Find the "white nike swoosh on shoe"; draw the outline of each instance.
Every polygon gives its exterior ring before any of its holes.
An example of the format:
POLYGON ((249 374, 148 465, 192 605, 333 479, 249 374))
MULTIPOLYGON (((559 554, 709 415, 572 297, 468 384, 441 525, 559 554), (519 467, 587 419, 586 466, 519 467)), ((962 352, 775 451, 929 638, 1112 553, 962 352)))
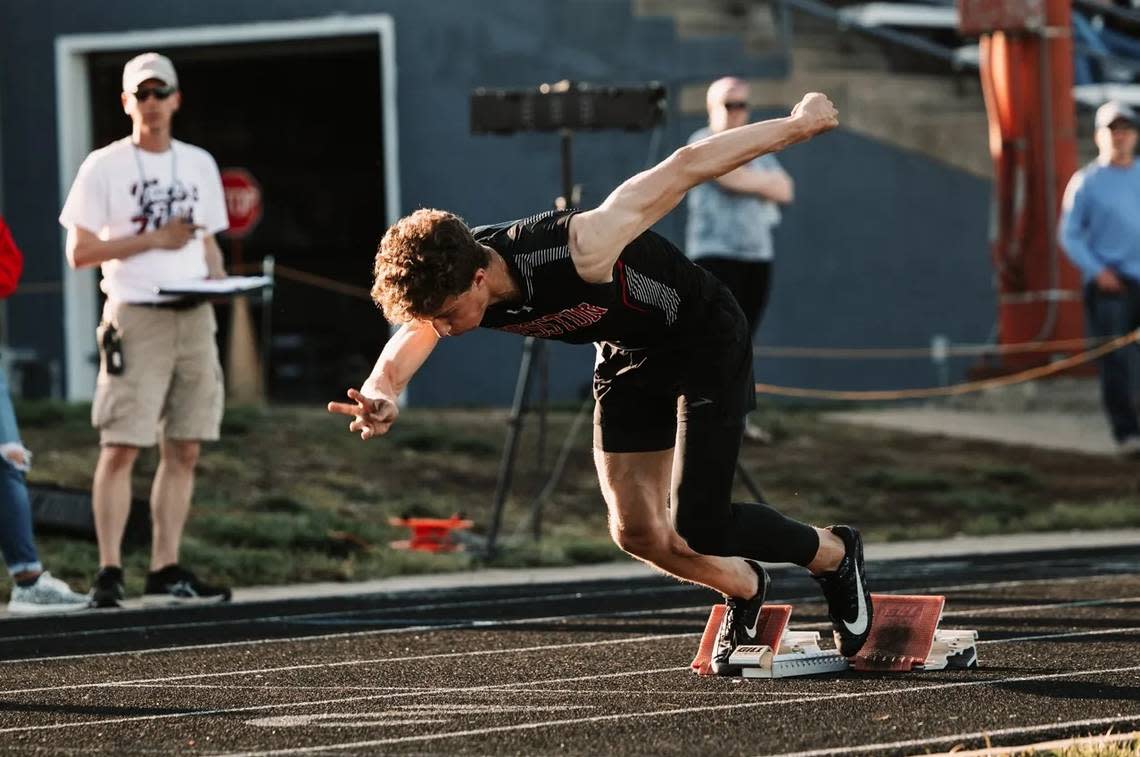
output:
POLYGON ((844 619, 842 622, 850 633, 856 636, 862 635, 867 629, 868 623, 868 616, 865 597, 857 562, 854 567, 855 573, 855 580, 857 588, 857 616, 853 623, 844 619))
POLYGON ((757 611, 753 624, 749 627, 745 626, 745 632, 749 639, 756 639, 758 634, 758 626, 761 614, 761 612, 757 611))

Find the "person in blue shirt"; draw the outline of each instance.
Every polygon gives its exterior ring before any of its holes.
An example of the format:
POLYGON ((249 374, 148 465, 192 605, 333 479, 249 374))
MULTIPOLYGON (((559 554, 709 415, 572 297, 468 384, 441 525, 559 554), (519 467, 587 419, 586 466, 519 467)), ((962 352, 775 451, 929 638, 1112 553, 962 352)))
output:
MULTIPOLYGON (((769 153, 757 157, 729 173, 697 186, 688 193, 688 217, 685 254, 726 285, 740 305, 746 317, 750 338, 754 336, 762 318, 769 296, 774 249, 772 231, 781 221, 780 206, 790 204, 794 197, 794 183, 773 154, 769 153)), ((692 144, 714 134, 749 124, 750 90, 747 81, 734 77, 724 77, 713 82, 707 90, 706 100, 709 122, 689 137, 688 143, 692 144)), ((752 442, 769 443, 772 439, 766 430, 746 418, 744 436, 752 442)))
MULTIPOLYGON (((1073 175, 1066 190, 1059 233, 1061 242, 1069 258, 1082 274, 1086 312, 1090 332, 1097 337, 1118 336, 1140 327, 1140 167, 1135 159, 1140 121, 1132 107, 1119 101, 1108 101, 1097 110, 1095 118, 1095 138, 1099 153, 1098 158, 1073 175)), ((1132 396, 1133 383, 1127 353, 1118 349, 1100 360, 1102 398, 1112 431, 1123 455, 1140 457, 1140 426, 1132 396)))

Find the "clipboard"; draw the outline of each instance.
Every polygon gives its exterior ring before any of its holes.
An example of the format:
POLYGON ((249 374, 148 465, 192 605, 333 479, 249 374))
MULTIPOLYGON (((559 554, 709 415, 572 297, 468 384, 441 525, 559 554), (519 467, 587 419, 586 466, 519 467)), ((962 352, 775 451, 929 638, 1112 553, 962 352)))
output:
POLYGON ((166 283, 154 288, 157 295, 204 298, 229 297, 255 292, 273 286, 273 278, 269 276, 230 276, 219 279, 193 279, 166 283))

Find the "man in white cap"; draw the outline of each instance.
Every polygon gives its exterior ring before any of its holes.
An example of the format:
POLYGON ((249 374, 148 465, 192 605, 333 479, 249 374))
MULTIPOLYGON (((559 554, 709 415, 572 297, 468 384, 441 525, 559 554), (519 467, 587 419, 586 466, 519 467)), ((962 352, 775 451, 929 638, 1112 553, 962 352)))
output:
POLYGON ((106 302, 96 336, 102 359, 92 410, 92 424, 99 429, 101 449, 93 482, 93 506, 101 564, 90 594, 94 607, 115 607, 125 595, 120 547, 130 507, 132 469, 141 448, 159 445, 160 459, 151 490, 152 554, 143 597, 145 603, 161 604, 228 601, 231 590, 206 584, 179 564, 179 548, 192 497, 195 469, 202 441, 218 440, 224 400, 213 307, 207 302, 160 295, 162 285, 225 275, 221 252, 213 235, 229 227, 218 166, 206 150, 172 139, 171 122, 181 103, 177 74, 169 58, 152 52, 130 59, 123 69, 121 106, 133 123, 132 134, 91 153, 81 165, 59 219, 67 229, 67 258, 73 268, 100 265, 106 302))
MULTIPOLYGON (((1140 168, 1135 159, 1139 123, 1136 112, 1122 101, 1108 101, 1095 114, 1095 138, 1099 153, 1098 158, 1077 172, 1071 179, 1066 190, 1059 233, 1061 242, 1072 262, 1082 273, 1089 332, 1098 337, 1118 336, 1140 327, 1140 168)), ((1140 426, 1132 397, 1133 384, 1128 355, 1116 350, 1100 360, 1102 398, 1112 431, 1122 454, 1132 457, 1140 456, 1140 426)))

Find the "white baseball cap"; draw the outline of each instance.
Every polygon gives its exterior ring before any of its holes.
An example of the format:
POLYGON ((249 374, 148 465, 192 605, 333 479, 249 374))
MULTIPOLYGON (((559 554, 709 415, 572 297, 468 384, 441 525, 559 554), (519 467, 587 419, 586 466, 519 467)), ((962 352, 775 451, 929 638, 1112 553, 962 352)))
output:
POLYGON ((122 88, 124 92, 134 93, 140 84, 149 79, 158 79, 168 86, 178 87, 177 75, 171 61, 163 55, 153 52, 147 52, 133 58, 125 64, 122 77, 122 88))
POLYGON ((1110 126, 1114 121, 1121 120, 1129 122, 1135 126, 1140 123, 1134 110, 1127 104, 1118 100, 1110 100, 1099 107, 1096 112, 1095 119, 1095 127, 1098 129, 1110 126))

